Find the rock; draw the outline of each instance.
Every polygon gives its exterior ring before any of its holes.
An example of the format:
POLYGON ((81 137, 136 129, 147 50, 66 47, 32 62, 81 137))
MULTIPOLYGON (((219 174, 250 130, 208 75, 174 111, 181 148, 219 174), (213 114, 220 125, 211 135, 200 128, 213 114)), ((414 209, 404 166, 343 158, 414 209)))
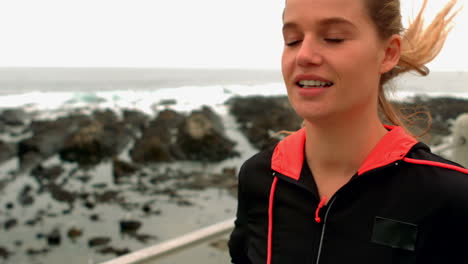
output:
POLYGON ((75 227, 73 227, 68 230, 67 235, 70 239, 76 239, 76 238, 81 236, 83 232, 81 231, 83 230, 75 227))
POLYGON ((91 247, 106 245, 112 240, 108 237, 96 237, 88 240, 88 246, 91 247))
MULTIPOLYGON (((236 174, 236 168, 230 168, 226 167, 228 168, 224 168, 222 174, 215 173, 199 172, 193 172, 188 175, 189 177, 183 181, 179 181, 177 185, 177 189, 203 190, 207 188, 225 189, 233 194, 237 194, 237 184, 238 180, 236 174)), ((174 196, 175 200, 179 205, 188 206, 194 205, 189 201, 187 201, 181 197, 174 196)))
POLYGON ((32 175, 36 177, 41 182, 45 181, 44 180, 52 182, 56 180, 64 171, 63 167, 59 165, 48 167, 44 167, 41 165, 36 166, 31 172, 32 175))
POLYGON ((29 185, 25 185, 19 193, 18 196, 18 203, 24 206, 29 206, 33 204, 34 202, 34 198, 31 193, 32 191, 32 187, 29 185))
POLYGON ((44 158, 40 153, 36 153, 36 152, 31 151, 26 153, 25 153, 20 156, 19 172, 25 172, 33 168, 41 163, 44 159, 44 158))
POLYGON ((113 161, 112 166, 114 183, 118 184, 121 183, 122 179, 129 176, 133 174, 139 169, 138 166, 128 162, 122 161, 116 158, 113 158, 113 161))
POLYGON ((33 256, 36 255, 45 254, 49 252, 49 248, 37 249, 30 248, 26 250, 26 254, 29 255, 33 256))
POLYGON ((146 234, 133 234, 135 235, 131 235, 140 242, 145 243, 146 243, 151 240, 157 240, 157 237, 152 235, 146 234))
POLYGON ((136 220, 120 220, 120 232, 125 233, 133 233, 137 231, 141 226, 142 225, 140 221, 136 220))
POLYGON ((30 219, 25 222, 25 224, 29 226, 33 226, 35 225, 42 220, 40 217, 38 217, 34 219, 30 219))
POLYGON ((92 176, 87 174, 83 174, 85 175, 81 175, 77 177, 76 178, 83 183, 88 183, 92 178, 92 176))
POLYGON ((135 130, 139 132, 143 131, 149 122, 150 118, 149 116, 139 111, 127 109, 123 111, 123 121, 126 125, 135 130))
POLYGON ((2 257, 4 259, 8 259, 12 253, 7 249, 3 247, 0 247, 0 257, 2 257))
POLYGON ((152 209, 151 206, 152 205, 146 204, 142 207, 143 212, 148 213, 150 213, 152 209))
POLYGON ((159 215, 161 214, 161 210, 157 209, 156 210, 153 208, 153 204, 154 200, 153 201, 149 201, 144 204, 143 205, 141 209, 144 213, 148 214, 159 215))
POLYGON ((0 140, 0 164, 10 159, 15 157, 17 154, 17 147, 15 143, 10 143, 4 142, 0 140))
POLYGON ((78 196, 78 194, 73 192, 68 191, 64 189, 60 186, 52 183, 47 185, 47 189, 50 193, 53 199, 60 202, 65 202, 71 205, 72 205, 78 196))
POLYGON ((95 119, 82 126, 74 133, 67 137, 64 144, 64 148, 60 152, 60 158, 66 161, 79 163, 81 165, 94 165, 99 163, 103 160, 110 158, 120 153, 132 138, 130 130, 126 128, 124 124, 120 122, 116 122, 112 117, 108 117, 109 114, 103 114, 100 116, 96 114, 95 119))
POLYGON ((173 99, 167 99, 165 100, 161 100, 158 104, 158 105, 165 106, 175 105, 177 104, 177 100, 173 99))
POLYGON ((85 200, 89 198, 90 197, 90 193, 86 192, 80 192, 78 195, 79 198, 83 200, 85 200))
POLYGON ((127 254, 131 252, 128 248, 124 248, 120 249, 111 247, 106 247, 98 251, 99 253, 104 254, 113 254, 117 256, 119 256, 127 254))
POLYGON ((39 164, 44 160, 59 152, 64 146, 65 140, 81 126, 82 123, 89 118, 82 116, 69 116, 67 117, 62 117, 52 121, 33 121, 30 126, 33 136, 27 139, 20 141, 18 145, 18 153, 20 161, 20 170, 27 170, 33 168, 39 164))
POLYGON ((95 221, 99 221, 100 218, 98 214, 93 214, 90 216, 90 220, 95 221))
POLYGON ((3 111, 2 111, 0 115, 0 120, 7 125, 12 126, 22 126, 26 124, 29 120, 30 118, 29 116, 24 110, 20 109, 7 109, 3 111))
POLYGON ((227 138, 224 133, 224 129, 220 119, 209 107, 204 107, 199 111, 193 111, 186 119, 184 123, 179 130, 177 142, 183 152, 187 157, 188 160, 217 162, 232 157, 240 155, 234 149, 235 143, 227 138))
POLYGON ((222 169, 222 174, 227 177, 236 177, 237 175, 237 171, 236 167, 226 167, 222 169))
POLYGON ((118 191, 109 190, 102 193, 95 193, 95 201, 98 203, 102 203, 119 202, 123 202, 123 198, 122 198, 118 196, 120 192, 118 191))
POLYGON ((180 198, 177 202, 177 205, 181 206, 185 206, 185 207, 189 206, 193 206, 193 203, 187 200, 181 199, 180 198))
POLYGON ((174 157, 171 154, 170 145, 165 142, 161 141, 160 137, 153 136, 153 137, 145 139, 144 143, 139 143, 142 141, 138 141, 138 144, 143 144, 144 146, 140 145, 144 149, 139 150, 135 147, 131 153, 132 159, 136 162, 140 163, 159 162, 167 162, 174 161, 174 157))
POLYGON ((115 124, 119 122, 119 119, 115 112, 109 109, 104 109, 106 110, 95 110, 92 114, 93 119, 104 125, 111 125, 115 124))
POLYGON ((4 224, 4 228, 5 230, 9 230, 16 226, 18 223, 19 222, 15 219, 11 219, 7 220, 4 224))
POLYGON ((107 184, 105 183, 95 183, 97 184, 93 184, 92 187, 98 189, 103 189, 107 187, 107 184))
POLYGON ((46 216, 50 218, 54 218, 58 216, 58 214, 56 213, 48 213, 46 216))
POLYGON ((136 140, 134 146, 130 151, 130 155, 133 161, 139 163, 162 162, 168 162, 184 158, 184 156, 180 149, 174 144, 177 139, 178 128, 184 121, 184 116, 172 110, 164 110, 153 120, 149 124, 145 129, 142 136, 136 140))
POLYGON ((301 128, 302 119, 295 113, 286 96, 274 97, 252 96, 250 97, 235 97, 228 100, 227 103, 230 108, 230 112, 236 119, 240 125, 240 129, 254 146, 260 150, 266 149, 275 145, 281 137, 273 137, 272 135, 283 130, 290 131, 295 131, 301 128))
POLYGON ((51 233, 47 235, 47 239, 48 245, 52 246, 56 246, 60 245, 61 241, 61 235, 59 230, 58 229, 54 229, 51 233))
POLYGON ((234 149, 235 143, 226 137, 221 119, 208 107, 204 107, 200 110, 193 111, 188 117, 171 110, 167 110, 160 112, 156 119, 150 122, 139 139, 137 139, 130 153, 132 160, 138 163, 163 162, 169 162, 179 160, 186 160, 216 162, 239 155, 234 149))
POLYGON ((85 201, 84 206, 89 209, 93 209, 95 207, 95 203, 91 201, 85 201))
POLYGON ((210 246, 219 250, 224 251, 228 251, 228 241, 225 239, 219 239, 221 240, 217 240, 210 243, 210 246))

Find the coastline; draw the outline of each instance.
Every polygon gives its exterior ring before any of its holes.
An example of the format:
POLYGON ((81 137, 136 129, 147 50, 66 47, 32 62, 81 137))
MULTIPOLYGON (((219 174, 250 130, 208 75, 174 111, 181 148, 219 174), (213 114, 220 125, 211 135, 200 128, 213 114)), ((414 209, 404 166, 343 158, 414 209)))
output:
MULTIPOLYGON (((125 252, 133 251, 234 216, 236 203, 235 193, 237 172, 243 161, 259 150, 276 143, 270 136, 280 130, 296 130, 300 124, 300 119, 292 112, 285 96, 236 96, 231 90, 224 88, 216 99, 226 99, 223 104, 211 103, 211 113, 195 117, 205 120, 208 128, 217 131, 235 144, 231 151, 239 153, 219 160, 206 160, 216 148, 204 153, 207 157, 189 158, 175 155, 173 159, 139 164, 134 161, 130 152, 135 143, 156 120, 160 114, 173 112, 172 117, 183 116, 181 125, 171 128, 184 131, 183 124, 190 122, 193 113, 203 113, 202 101, 185 104, 183 99, 168 101, 163 97, 146 112, 133 108, 129 109, 119 106, 108 107, 101 103, 88 103, 82 108, 75 104, 68 108, 40 109, 36 107, 8 108, 9 114, 5 117, 5 109, 0 112, 0 139, 15 146, 37 134, 34 130, 43 126, 44 134, 52 134, 58 127, 45 125, 50 123, 56 125, 59 118, 66 119, 81 114, 85 116, 85 127, 104 127, 112 128, 105 138, 129 139, 123 143, 116 142, 120 147, 103 153, 94 164, 80 164, 80 158, 62 160, 59 147, 53 152, 35 159, 16 151, 0 165, 0 215, 4 215, 3 230, 7 235, 0 239, 0 252, 6 251, 5 263, 28 263, 33 259, 38 263, 63 263, 63 258, 78 254, 74 261, 104 261, 125 252), (119 222, 128 220, 140 222, 136 232, 122 232, 119 222), (61 243, 51 246, 50 240, 58 231, 61 243), (82 234, 72 239, 68 233, 73 228, 81 230, 82 234), (132 129, 122 134, 116 132, 123 123, 132 129), (107 243, 90 246, 90 242, 98 238, 107 243), (116 178, 116 167, 123 171, 116 178), (26 160, 31 164, 20 169, 26 160), (275 109, 274 114, 264 109, 275 109)), ((436 113, 432 136, 426 143, 434 146, 443 142, 450 134, 451 121, 463 112, 468 112, 468 100, 458 98, 422 97, 405 99, 406 107, 414 107, 423 103, 436 113)), ((206 256, 214 261, 227 257, 226 248, 217 249, 209 245, 204 245, 170 259, 186 258, 192 255, 206 256)), ((98 135, 94 144, 106 146, 98 135)), ((172 154, 177 153, 177 146, 168 146, 172 154)), ((202 141, 201 146, 220 145, 202 141)), ((424 122, 420 122, 419 128, 424 129, 424 122)), ((177 122, 169 121, 168 128, 177 122)), ((264 89, 272 88, 265 84, 264 89)))

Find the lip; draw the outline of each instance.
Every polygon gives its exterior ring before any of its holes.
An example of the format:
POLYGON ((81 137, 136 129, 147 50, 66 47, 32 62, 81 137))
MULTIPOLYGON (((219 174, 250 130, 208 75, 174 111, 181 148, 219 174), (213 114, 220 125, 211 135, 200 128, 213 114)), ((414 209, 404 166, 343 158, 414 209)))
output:
POLYGON ((333 82, 331 81, 326 79, 320 76, 311 74, 299 74, 301 75, 297 75, 294 79, 294 82, 295 84, 303 80, 314 80, 324 82, 333 82))
POLYGON ((316 97, 320 96, 328 91, 328 88, 322 88, 324 87, 316 88, 308 88, 308 89, 297 86, 298 88, 298 94, 302 97, 309 98, 316 97))
POLYGON ((298 92, 301 97, 311 98, 320 96, 325 93, 328 89, 328 87, 307 88, 303 88, 297 84, 301 81, 304 80, 312 80, 324 82, 333 82, 322 77, 317 75, 309 74, 299 74, 301 75, 297 75, 295 79, 294 86, 298 88, 298 92))

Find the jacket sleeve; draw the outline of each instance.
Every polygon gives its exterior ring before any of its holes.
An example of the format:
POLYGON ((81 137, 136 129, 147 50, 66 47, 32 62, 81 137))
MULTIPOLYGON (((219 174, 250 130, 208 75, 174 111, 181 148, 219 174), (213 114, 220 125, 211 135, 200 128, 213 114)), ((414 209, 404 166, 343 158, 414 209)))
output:
POLYGON ((237 211, 234 229, 230 236, 228 244, 230 254, 231 258, 231 262, 235 264, 249 264, 252 262, 248 259, 247 252, 248 231, 247 214, 247 209, 248 201, 247 194, 243 190, 243 184, 246 184, 243 181, 244 166, 242 166, 239 173, 238 182, 238 202, 237 211))

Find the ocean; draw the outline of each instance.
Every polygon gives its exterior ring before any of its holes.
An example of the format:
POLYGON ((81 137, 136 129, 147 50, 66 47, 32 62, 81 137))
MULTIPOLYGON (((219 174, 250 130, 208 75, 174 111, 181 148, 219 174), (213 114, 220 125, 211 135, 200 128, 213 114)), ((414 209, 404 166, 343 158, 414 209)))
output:
MULTIPOLYGON (((148 113, 153 112, 152 105, 168 100, 177 100, 175 107, 189 110, 200 105, 222 104, 228 98, 235 95, 245 96, 254 95, 285 95, 285 90, 280 72, 268 70, 214 70, 192 69, 162 69, 82 68, 4 68, 0 70, 0 108, 17 107, 31 107, 39 109, 66 109, 86 106, 99 107, 126 107, 137 108, 148 113)), ((416 94, 432 97, 441 96, 452 96, 462 98, 468 98, 468 72, 433 72, 428 76, 424 77, 408 74, 395 80, 392 85, 396 88, 393 96, 396 100, 410 97, 416 94)))
MULTIPOLYGON (((85 112, 97 109, 111 109, 118 113, 124 109, 138 110, 152 116, 167 108, 187 112, 205 105, 210 106, 222 119, 228 137, 237 142, 236 149, 241 155, 212 165, 193 162, 178 162, 174 164, 158 164, 156 170, 179 169, 188 171, 217 172, 226 167, 239 167, 242 162, 257 151, 242 135, 224 103, 233 96, 267 95, 286 95, 280 71, 255 70, 136 69, 74 68, 0 68, 0 109, 19 108, 35 113, 37 119, 52 119, 78 109, 85 112)), ((236 200, 227 191, 210 188, 202 190, 182 190, 180 195, 194 206, 181 206, 164 196, 147 198, 130 188, 113 185, 110 178, 111 166, 109 162, 98 165, 86 172, 94 177, 86 185, 72 181, 67 183, 72 189, 93 191, 95 187, 103 184, 122 193, 134 204, 145 203, 151 200, 162 214, 148 217, 136 211, 127 211, 117 206, 102 204, 91 210, 78 204, 70 214, 61 214, 67 207, 45 194, 38 195, 33 206, 29 207, 16 206, 12 211, 4 206, 17 200, 17 195, 27 184, 34 189, 37 185, 33 178, 26 175, 14 178, 7 187, 0 191, 0 223, 4 225, 8 219, 19 219, 17 226, 1 233, 0 247, 7 247, 12 254, 7 260, 0 257, 0 263, 24 264, 35 263, 61 264, 96 263, 110 259, 116 256, 98 254, 88 246, 87 239, 97 235, 104 235, 111 238, 115 247, 128 247, 133 251, 235 216, 236 200), (55 229, 65 230, 77 225, 83 228, 84 236, 76 242, 63 237, 60 246, 49 247, 47 252, 29 255, 24 253, 30 249, 41 250, 47 245, 43 236, 55 229), (156 240, 145 243, 119 234, 117 226, 120 219, 130 217, 141 219, 144 232, 157 236, 156 240), (24 225, 21 221, 32 218, 40 210, 47 210, 44 220, 32 227, 24 225), (101 221, 90 221, 90 215, 99 213, 101 221)), ((404 76, 394 82, 395 91, 392 98, 396 100, 406 100, 416 95, 432 97, 448 96, 468 99, 468 72, 432 72, 429 77, 404 76)), ((229 259, 226 249, 217 249, 207 245, 201 245, 157 263, 228 263, 229 259)), ((16 158, 0 164, 0 180, 10 178, 18 162, 16 158)), ((72 164, 63 165, 55 155, 46 161, 47 165, 62 164, 69 172, 75 168, 72 164)), ((9 139, 4 135, 0 135, 0 139, 9 139)), ((126 153, 119 158, 128 159, 126 153)))

